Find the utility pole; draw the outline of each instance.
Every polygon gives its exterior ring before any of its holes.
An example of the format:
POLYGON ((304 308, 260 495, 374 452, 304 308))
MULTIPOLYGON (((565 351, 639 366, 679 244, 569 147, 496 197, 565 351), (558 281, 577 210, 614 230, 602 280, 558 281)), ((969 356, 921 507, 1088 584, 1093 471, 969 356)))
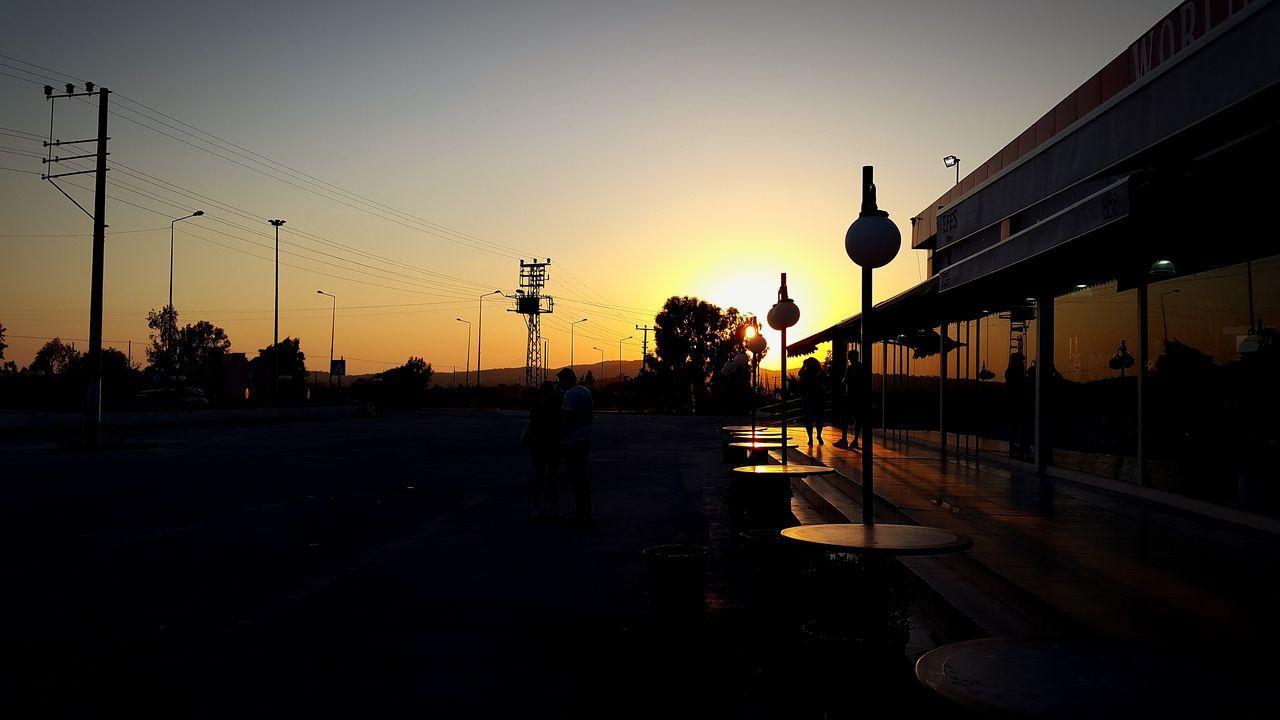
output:
POLYGON ((651 331, 656 331, 655 327, 635 325, 635 329, 643 331, 642 348, 642 363, 639 372, 643 372, 645 368, 645 360, 647 357, 647 343, 648 333, 651 331))
POLYGON ((44 85, 44 95, 50 103, 50 134, 43 146, 49 149, 41 163, 47 164, 95 156, 95 170, 40 175, 49 182, 93 219, 93 230, 89 353, 90 379, 88 388, 85 424, 85 442, 91 449, 101 448, 102 400, 102 343, 105 236, 105 196, 107 165, 108 89, 102 86, 94 93, 94 83, 85 82, 85 92, 77 93, 74 83, 66 83, 64 94, 54 96, 52 86, 44 85), (55 140, 53 136, 54 99, 91 96, 96 94, 98 99, 98 129, 96 153, 65 157, 52 155, 52 148, 66 144, 71 145, 90 142, 95 139, 68 141, 55 140), (90 213, 54 182, 55 178, 86 173, 95 173, 95 191, 94 212, 90 213))

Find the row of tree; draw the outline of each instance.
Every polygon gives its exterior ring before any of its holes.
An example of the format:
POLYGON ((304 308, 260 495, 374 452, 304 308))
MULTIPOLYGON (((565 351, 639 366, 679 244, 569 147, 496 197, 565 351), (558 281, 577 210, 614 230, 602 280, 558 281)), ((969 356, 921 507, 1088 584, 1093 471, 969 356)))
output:
MULTIPOLYGON (((695 297, 672 296, 655 317, 655 354, 646 357, 640 376, 611 391, 630 395, 628 404, 670 411, 713 411, 741 403, 746 386, 744 372, 727 375, 720 373, 725 363, 746 351, 747 329, 755 320, 731 307, 726 310, 695 297)), ((104 391, 119 400, 144 387, 201 387, 212 400, 237 401, 235 383, 228 383, 231 340, 223 329, 205 320, 181 326, 178 313, 171 305, 148 313, 149 343, 146 349, 147 366, 142 368, 116 349, 103 350, 104 391)), ((248 362, 247 384, 252 398, 298 403, 306 397, 307 372, 299 338, 285 338, 278 345, 266 348, 248 362)), ((402 366, 354 382, 350 389, 351 398, 390 406, 424 405, 434 370, 422 357, 412 357, 402 366)), ((70 344, 54 337, 39 350, 24 374, 61 379, 69 388, 86 380, 90 374, 90 359, 70 344)), ((4 360, 4 328, 0 324, 0 361, 4 360)), ((11 374, 18 371, 12 360, 4 365, 11 374)))

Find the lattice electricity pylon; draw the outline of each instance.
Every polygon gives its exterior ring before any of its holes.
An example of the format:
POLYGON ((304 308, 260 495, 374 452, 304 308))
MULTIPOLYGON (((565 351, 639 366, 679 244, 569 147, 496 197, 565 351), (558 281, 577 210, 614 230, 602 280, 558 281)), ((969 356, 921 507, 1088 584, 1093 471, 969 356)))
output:
POLYGON ((540 329, 540 315, 553 312, 554 302, 552 297, 543 295, 542 291, 548 278, 546 267, 552 263, 549 257, 543 263, 534 258, 532 262, 520 261, 520 285, 515 297, 516 307, 510 311, 525 315, 528 331, 525 383, 526 388, 535 388, 543 375, 544 359, 540 329))

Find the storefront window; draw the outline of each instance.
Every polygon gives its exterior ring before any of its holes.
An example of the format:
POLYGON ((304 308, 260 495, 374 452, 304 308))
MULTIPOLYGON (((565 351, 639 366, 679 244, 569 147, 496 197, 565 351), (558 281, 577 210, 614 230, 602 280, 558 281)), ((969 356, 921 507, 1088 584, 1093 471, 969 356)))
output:
POLYGON ((1280 346, 1275 328, 1280 324, 1280 255, 1264 259, 1152 283, 1149 288, 1149 374, 1145 413, 1148 430, 1148 471, 1152 487, 1258 512, 1280 515, 1274 468, 1280 425, 1280 346))
POLYGON ((1048 436, 1052 444, 1051 463, 1060 467, 1131 482, 1137 482, 1137 358, 1139 343, 1139 316, 1137 290, 1118 292, 1115 282, 1080 289, 1054 300, 1054 373, 1045 386, 1048 415, 1048 436))

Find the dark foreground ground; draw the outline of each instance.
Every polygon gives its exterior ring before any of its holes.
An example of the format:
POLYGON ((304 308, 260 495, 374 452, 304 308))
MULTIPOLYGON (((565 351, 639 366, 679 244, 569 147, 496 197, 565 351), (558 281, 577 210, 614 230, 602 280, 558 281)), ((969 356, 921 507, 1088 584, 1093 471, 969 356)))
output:
MULTIPOLYGON (((95 454, 32 446, 0 446, 1 622, 4 716, 325 717, 851 717, 871 704, 937 710, 910 687, 908 663, 892 669, 902 688, 871 692, 854 678, 825 679, 807 649, 768 631, 742 604, 732 538, 735 528, 724 502, 730 477, 720 458, 714 419, 598 415, 592 465, 596 510, 593 529, 530 521, 526 485, 530 465, 516 443, 524 419, 503 415, 440 411, 385 415, 370 419, 152 431, 131 436, 126 447, 95 454), (642 548, 676 541, 713 545, 707 618, 689 626, 660 621, 649 612, 642 548)), ((572 501, 562 487, 561 515, 572 511, 572 501)))

